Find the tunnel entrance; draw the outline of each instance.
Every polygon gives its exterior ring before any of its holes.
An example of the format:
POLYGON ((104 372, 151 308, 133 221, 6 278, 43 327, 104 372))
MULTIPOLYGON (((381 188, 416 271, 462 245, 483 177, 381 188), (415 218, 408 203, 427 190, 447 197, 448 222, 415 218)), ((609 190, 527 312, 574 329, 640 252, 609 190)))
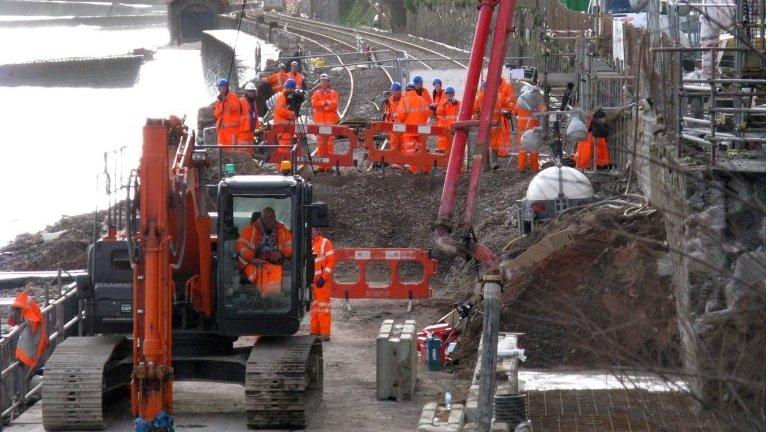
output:
POLYGON ((200 40, 202 36, 202 31, 214 29, 214 11, 204 5, 196 4, 187 7, 181 11, 181 36, 183 40, 200 40))

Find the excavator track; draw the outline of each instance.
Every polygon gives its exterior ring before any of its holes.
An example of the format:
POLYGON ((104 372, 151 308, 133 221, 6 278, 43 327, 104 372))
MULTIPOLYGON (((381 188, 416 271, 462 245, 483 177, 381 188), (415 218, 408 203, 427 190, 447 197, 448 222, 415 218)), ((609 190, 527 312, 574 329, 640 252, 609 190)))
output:
POLYGON ((246 365, 245 390, 245 404, 248 428, 305 428, 322 400, 323 386, 323 363, 321 342, 315 336, 294 336, 288 337, 260 338, 253 348, 246 365))
POLYGON ((46 363, 43 388, 42 418, 44 427, 48 431, 79 430, 102 430, 106 425, 104 414, 104 395, 128 383, 119 378, 122 374, 107 370, 110 360, 121 353, 127 352, 127 340, 120 336, 96 336, 94 337, 70 337, 58 345, 46 363))

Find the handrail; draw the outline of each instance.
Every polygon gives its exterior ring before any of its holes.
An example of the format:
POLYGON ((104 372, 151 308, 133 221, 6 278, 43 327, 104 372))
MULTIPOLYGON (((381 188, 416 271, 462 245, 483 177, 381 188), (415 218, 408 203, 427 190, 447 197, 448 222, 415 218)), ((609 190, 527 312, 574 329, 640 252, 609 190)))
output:
MULTIPOLYGON (((27 324, 23 322, 12 328, 10 332, 0 340, 0 364, 3 368, 0 374, 0 379, 2 383, 3 400, 11 401, 10 405, 2 411, 1 418, 12 417, 19 407, 42 389, 42 383, 37 384, 34 388, 27 390, 27 381, 32 375, 26 376, 19 360, 15 358, 15 345, 21 332, 27 324)), ((78 293, 77 283, 73 282, 62 286, 60 282, 61 271, 52 280, 59 281, 56 286, 64 291, 56 300, 44 307, 41 311, 46 323, 46 331, 50 346, 43 355, 39 363, 43 365, 63 335, 76 324, 82 321, 86 317, 81 305, 78 305, 76 314, 72 317, 64 315, 65 309, 70 306, 73 299, 78 293)))

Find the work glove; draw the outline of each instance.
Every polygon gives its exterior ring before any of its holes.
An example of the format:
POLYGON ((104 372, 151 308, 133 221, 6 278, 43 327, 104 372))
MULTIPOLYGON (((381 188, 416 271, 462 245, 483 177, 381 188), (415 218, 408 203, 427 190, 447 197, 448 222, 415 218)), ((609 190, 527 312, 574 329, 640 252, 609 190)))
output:
POLYGON ((325 282, 324 278, 322 277, 318 277, 315 281, 315 285, 319 288, 321 288, 324 286, 325 282))
POLYGON ((510 120, 511 120, 512 116, 512 113, 509 111, 502 111, 502 115, 506 118, 510 120))
POLYGON ((435 103, 429 105, 430 110, 435 111, 436 111, 437 107, 437 104, 433 104, 435 103))

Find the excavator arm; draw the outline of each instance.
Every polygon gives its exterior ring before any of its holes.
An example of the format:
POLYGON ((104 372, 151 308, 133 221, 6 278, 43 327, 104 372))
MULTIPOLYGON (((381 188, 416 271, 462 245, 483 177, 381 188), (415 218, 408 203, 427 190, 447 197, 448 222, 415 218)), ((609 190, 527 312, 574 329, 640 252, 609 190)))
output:
POLYGON ((210 219, 200 206, 199 199, 201 192, 198 171, 193 163, 194 136, 188 138, 185 128, 177 118, 166 120, 149 119, 143 131, 142 153, 138 173, 139 226, 129 239, 140 251, 133 266, 133 371, 131 377, 131 399, 133 415, 137 416, 136 430, 171 430, 173 405, 172 394, 173 371, 172 362, 172 322, 174 302, 181 294, 203 318, 210 318, 212 312, 210 219), (174 282, 174 274, 186 280, 185 289, 179 293, 174 282))

